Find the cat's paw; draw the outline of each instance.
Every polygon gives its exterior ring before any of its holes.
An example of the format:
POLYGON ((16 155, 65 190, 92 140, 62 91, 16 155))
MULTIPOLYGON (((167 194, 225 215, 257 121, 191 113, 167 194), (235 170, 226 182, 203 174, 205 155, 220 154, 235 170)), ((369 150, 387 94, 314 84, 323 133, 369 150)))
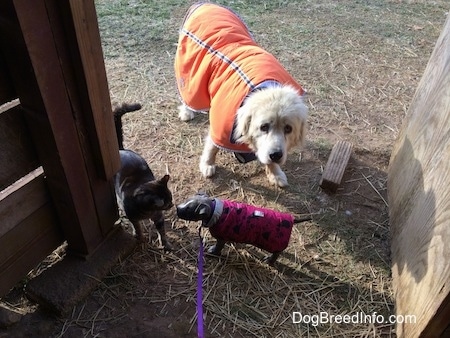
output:
POLYGON ((178 107, 179 113, 178 115, 181 121, 188 121, 193 119, 195 115, 193 111, 188 108, 184 105, 181 105, 178 107))
POLYGON ((216 171, 216 165, 212 165, 205 163, 201 162, 200 165, 200 170, 203 176, 203 177, 208 178, 213 177, 216 171))

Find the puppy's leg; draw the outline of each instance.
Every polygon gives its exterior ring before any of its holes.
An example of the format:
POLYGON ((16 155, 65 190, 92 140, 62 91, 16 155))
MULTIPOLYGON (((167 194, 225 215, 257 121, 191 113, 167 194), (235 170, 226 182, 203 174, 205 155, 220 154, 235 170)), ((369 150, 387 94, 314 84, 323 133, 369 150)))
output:
POLYGON ((287 178, 284 172, 283 172, 278 164, 272 162, 266 165, 266 174, 268 178, 269 182, 282 188, 288 186, 288 183, 287 178))
POLYGON ((271 255, 264 258, 264 261, 268 264, 272 266, 276 261, 280 254, 280 252, 274 252, 276 253, 272 253, 271 255))
POLYGON ((216 154, 217 154, 219 150, 214 144, 209 136, 207 136, 205 140, 205 144, 204 147, 203 152, 200 159, 200 170, 204 177, 212 177, 215 173, 216 169, 215 162, 216 154))
POLYGON ((194 113, 195 112, 191 110, 185 105, 183 104, 178 107, 179 112, 179 116, 180 120, 184 121, 188 121, 193 119, 195 115, 194 113))
POLYGON ((168 251, 172 250, 172 247, 168 240, 167 241, 165 230, 165 222, 163 214, 161 211, 157 211, 159 212, 155 212, 155 213, 151 218, 155 225, 158 234, 158 238, 160 242, 164 249, 168 251))
POLYGON ((209 254, 220 256, 222 250, 226 242, 222 240, 217 240, 216 244, 212 246, 208 249, 208 253, 211 253, 209 254))

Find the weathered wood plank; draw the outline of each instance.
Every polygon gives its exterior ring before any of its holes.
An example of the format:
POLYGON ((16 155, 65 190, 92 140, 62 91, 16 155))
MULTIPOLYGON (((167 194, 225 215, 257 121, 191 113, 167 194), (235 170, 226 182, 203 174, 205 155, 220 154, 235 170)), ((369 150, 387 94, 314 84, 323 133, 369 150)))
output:
MULTIPOLYGON (((45 231, 52 227, 59 234, 62 232, 55 221, 50 225, 45 222, 40 222, 40 218, 35 216, 41 214, 44 210, 53 208, 41 176, 24 185, 24 189, 16 191, 6 197, 1 203, 2 216, 5 216, 6 226, 2 225, 0 236, 0 265, 16 256, 26 249, 26 244, 32 241, 41 231, 45 231), (22 198, 24 192, 29 192, 31 201, 29 202, 17 198, 22 198), (29 224, 34 223, 25 228, 23 224, 29 224), (19 208, 24 213, 18 213, 19 208), (30 209, 25 208, 30 207, 30 209)), ((45 210, 44 214, 49 214, 45 210)), ((56 215, 54 211, 51 212, 56 215)))
POLYGON ((20 100, 17 98, 15 98, 10 101, 0 104, 0 114, 1 114, 8 111, 8 110, 13 109, 19 106, 20 104, 20 100))
POLYGON ((322 178, 320 182, 320 186, 324 189, 334 192, 337 190, 340 184, 349 160, 351 155, 353 146, 350 142, 342 141, 338 141, 333 147, 326 165, 322 175, 322 178))
POLYGON ((0 298, 43 259, 64 241, 57 219, 55 209, 48 193, 42 168, 38 168, 0 192, 0 298))
POLYGON ((89 133, 95 137, 95 141, 91 144, 98 146, 99 159, 103 162, 98 167, 102 169, 102 173, 105 179, 110 179, 116 174, 120 167, 120 159, 115 131, 106 73, 95 6, 93 1, 86 0, 82 1, 76 0, 69 0, 73 22, 75 30, 82 67, 79 72, 84 72, 86 83, 86 90, 89 97, 89 106, 85 107, 84 111, 87 116, 92 118, 92 123, 88 125, 96 128, 89 133))
POLYGON ((396 333, 400 337, 439 337, 450 322, 449 290, 450 279, 450 198, 450 19, 448 19, 438 40, 411 104, 403 126, 392 153, 388 177, 388 194, 392 235, 392 263, 393 283, 396 302, 396 313, 401 315, 412 314, 416 316, 417 324, 398 324, 396 333))
POLYGON ((41 261, 60 245, 63 243, 63 237, 59 227, 57 218, 52 203, 47 203, 29 216, 7 233, 0 238, 0 297, 4 295, 22 278, 41 261))
POLYGON ((0 192, 0 237, 13 229, 15 225, 20 223, 31 214, 50 201, 50 196, 44 182, 44 175, 41 167, 26 175, 19 180, 0 192))
POLYGON ((26 123, 23 111, 18 107, 10 109, 5 105, 0 108, 0 171, 0 191, 39 166, 38 156, 28 129, 26 123))

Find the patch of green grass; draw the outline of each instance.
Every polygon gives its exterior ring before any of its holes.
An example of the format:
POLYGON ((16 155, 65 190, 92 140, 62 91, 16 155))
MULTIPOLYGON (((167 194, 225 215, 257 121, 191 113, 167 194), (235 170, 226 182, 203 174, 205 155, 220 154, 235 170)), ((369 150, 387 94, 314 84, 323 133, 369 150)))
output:
POLYGON ((158 41, 161 46, 167 46, 176 43, 177 39, 177 30, 173 28, 173 13, 174 11, 186 6, 185 1, 177 0, 147 1, 135 1, 113 0, 102 1, 98 0, 96 4, 97 13, 104 52, 106 57, 116 57, 124 53, 131 54, 141 53, 148 48, 150 41, 158 41))

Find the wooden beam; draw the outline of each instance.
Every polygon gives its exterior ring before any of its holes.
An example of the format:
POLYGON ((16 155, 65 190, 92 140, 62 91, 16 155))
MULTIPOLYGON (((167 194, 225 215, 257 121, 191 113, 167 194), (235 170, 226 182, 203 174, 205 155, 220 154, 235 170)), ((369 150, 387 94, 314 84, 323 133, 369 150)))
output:
POLYGON ((415 324, 397 323, 396 333, 398 337, 440 337, 450 322, 450 263, 450 127, 450 18, 448 18, 420 82, 392 153, 388 176, 388 192, 389 208, 392 237, 392 268, 394 292, 396 303, 396 313, 400 315, 414 315, 417 321, 415 324))
POLYGON ((106 179, 111 179, 117 172, 120 167, 120 161, 110 99, 106 73, 95 6, 93 1, 89 1, 69 0, 71 12, 81 64, 83 68, 79 70, 84 74, 86 83, 85 87, 89 100, 89 106, 84 107, 86 114, 92 118, 91 126, 96 128, 90 133, 95 136, 95 141, 91 143, 98 146, 98 158, 102 160, 101 165, 97 166, 102 169, 102 176, 106 179))
POLYGON ((83 154, 93 200, 98 218, 98 222, 103 238, 110 232, 118 215, 112 178, 120 166, 120 160, 106 76, 94 2, 90 0, 77 1, 75 5, 68 1, 46 0, 46 7, 52 27, 55 44, 61 63, 62 74, 65 80, 67 94, 72 106, 72 112, 83 154), (77 12, 72 9, 79 6, 83 8, 77 12))
POLYGON ((115 195, 112 178, 120 167, 120 159, 106 76, 94 4, 91 0, 76 1, 78 5, 83 7, 82 15, 74 16, 69 1, 46 0, 46 7, 49 20, 52 24, 52 34, 56 42, 55 46, 61 61, 61 68, 70 102, 79 139, 85 155, 85 162, 100 228, 104 235, 108 234, 117 218, 117 212, 110 212, 117 209, 115 199, 110 197, 115 195), (83 47, 91 52, 82 53, 83 47))
POLYGON ((324 189, 334 192, 336 192, 340 184, 349 160, 351 155, 353 146, 351 143, 344 141, 338 141, 334 146, 332 150, 322 175, 322 178, 320 182, 320 186, 324 189))

